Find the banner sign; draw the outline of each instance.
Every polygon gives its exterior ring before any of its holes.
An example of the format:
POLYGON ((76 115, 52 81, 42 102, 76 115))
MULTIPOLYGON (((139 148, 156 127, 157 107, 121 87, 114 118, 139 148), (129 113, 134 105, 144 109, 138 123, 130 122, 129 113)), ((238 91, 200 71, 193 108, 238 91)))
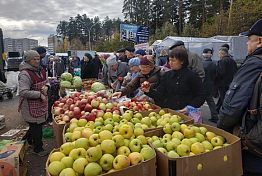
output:
POLYGON ((120 40, 123 41, 130 41, 136 43, 144 43, 148 42, 149 38, 149 28, 147 27, 135 25, 124 24, 120 24, 120 40))

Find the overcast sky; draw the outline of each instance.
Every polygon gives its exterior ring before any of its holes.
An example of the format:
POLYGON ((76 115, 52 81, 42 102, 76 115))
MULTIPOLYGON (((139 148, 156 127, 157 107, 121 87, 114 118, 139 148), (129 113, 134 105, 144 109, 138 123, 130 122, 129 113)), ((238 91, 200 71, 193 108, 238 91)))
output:
POLYGON ((0 28, 3 28, 4 37, 19 38, 31 38, 39 40, 39 44, 47 46, 47 37, 51 34, 56 33, 56 28, 60 20, 67 20, 71 17, 75 17, 78 13, 79 15, 86 14, 90 19, 98 15, 100 19, 104 19, 107 15, 111 18, 116 18, 118 17, 123 18, 122 11, 123 0, 0 0, 0 28))

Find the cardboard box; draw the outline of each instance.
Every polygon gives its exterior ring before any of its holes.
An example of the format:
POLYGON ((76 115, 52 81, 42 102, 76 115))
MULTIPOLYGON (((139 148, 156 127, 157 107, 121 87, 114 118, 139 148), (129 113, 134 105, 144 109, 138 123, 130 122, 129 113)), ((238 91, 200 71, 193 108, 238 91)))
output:
MULTIPOLYGON (((167 108, 163 108, 163 110, 167 113, 171 113, 173 115, 177 115, 181 117, 182 117, 182 121, 179 123, 189 124, 193 124, 194 122, 193 118, 190 117, 180 113, 174 110, 167 108)), ((148 116, 150 113, 151 112, 153 112, 160 113, 158 112, 162 109, 158 109, 156 110, 150 111, 146 111, 141 113, 143 116, 144 117, 148 116)), ((162 129, 162 127, 157 127, 159 128, 150 128, 145 130, 146 133, 150 131, 158 129, 162 129)))
POLYGON ((53 123, 52 123, 55 139, 56 143, 56 147, 60 147, 63 143, 63 131, 65 124, 58 124, 54 118, 54 115, 53 118, 53 123))
POLYGON ((16 176, 26 176, 27 172, 27 163, 24 161, 26 149, 24 142, 25 143, 24 141, 17 141, 19 142, 14 142, 6 145, 0 152, 0 173, 1 173, 5 176, 9 175, 16 176))
MULTIPOLYGON (((241 143, 239 138, 235 136, 220 129, 210 126, 202 124, 195 124, 195 126, 205 126, 208 130, 213 132, 219 135, 223 136, 230 145, 229 146, 202 154, 188 157, 184 157, 173 159, 170 158, 165 155, 157 150, 156 149, 157 157, 157 175, 162 176, 223 176, 241 176, 243 173, 242 166, 241 147, 241 143)), ((156 135, 159 136, 163 136, 164 132, 161 130, 156 130, 146 134, 148 136, 156 135)))
MULTIPOLYGON (((134 166, 131 166, 129 167, 115 172, 103 174, 100 176, 156 176, 156 157, 155 157, 151 159, 134 166)), ((47 169, 49 164, 49 158, 51 154, 52 153, 60 150, 58 149, 54 149, 50 154, 47 160, 46 165, 46 176, 52 176, 48 173, 47 169)))

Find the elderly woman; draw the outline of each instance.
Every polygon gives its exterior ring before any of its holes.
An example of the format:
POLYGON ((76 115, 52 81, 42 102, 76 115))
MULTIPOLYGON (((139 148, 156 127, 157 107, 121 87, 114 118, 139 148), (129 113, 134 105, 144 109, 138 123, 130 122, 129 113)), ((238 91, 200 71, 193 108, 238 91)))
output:
POLYGON ((139 75, 135 77, 132 81, 128 83, 126 87, 122 89, 118 92, 116 92, 111 96, 116 97, 120 97, 125 95, 129 95, 139 88, 140 88, 141 84, 145 82, 145 81, 149 82, 152 86, 154 88, 156 88, 159 84, 160 78, 162 74, 162 72, 160 72, 160 68, 155 66, 153 58, 149 56, 144 56, 140 61, 140 66, 139 64, 140 71, 139 75))
POLYGON ((188 111, 187 107, 188 105, 192 106, 196 108, 200 107, 204 102, 204 96, 205 96, 203 91, 201 78, 196 74, 187 68, 188 64, 188 55, 186 50, 180 49, 175 49, 170 52, 169 58, 169 62, 171 70, 165 73, 160 82, 159 86, 155 90, 154 86, 149 85, 147 86, 142 86, 142 91, 147 95, 160 103, 159 106, 169 108, 176 110, 180 110, 181 113, 187 113, 188 111))
POLYGON ((44 156, 48 154, 43 148, 42 135, 42 124, 46 121, 48 114, 48 108, 47 93, 49 86, 46 73, 44 69, 40 65, 40 56, 35 50, 30 50, 25 53, 24 57, 24 61, 19 66, 20 73, 18 77, 20 101, 19 106, 19 111, 24 119, 29 125, 29 129, 26 137, 29 144, 34 146, 34 153, 40 156, 44 156))

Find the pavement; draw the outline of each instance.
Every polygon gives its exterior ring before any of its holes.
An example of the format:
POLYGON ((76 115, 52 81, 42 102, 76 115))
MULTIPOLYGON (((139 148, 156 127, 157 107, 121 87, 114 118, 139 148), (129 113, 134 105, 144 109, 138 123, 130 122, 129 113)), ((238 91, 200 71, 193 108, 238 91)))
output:
MULTIPOLYGON (((24 121, 21 115, 17 110, 19 101, 19 97, 18 97, 15 92, 14 95, 13 99, 8 100, 10 99, 5 98, 3 102, 0 102, 0 115, 4 115, 5 119, 6 127, 0 130, 0 135, 11 129, 22 129, 28 127, 27 123, 24 121)), ((26 161, 28 165, 28 175, 31 176, 45 176, 45 164, 47 159, 47 155, 46 157, 40 157, 36 155, 32 154, 32 150, 28 150, 26 153, 25 163, 26 161)), ((201 107, 201 111, 203 119, 203 123, 215 126, 215 124, 207 120, 210 118, 210 112, 208 107, 206 103, 201 107)), ((13 73, 8 72, 7 76, 8 82, 8 86, 14 87, 14 89, 17 85, 17 72, 13 73)), ((51 139, 43 139, 44 144, 44 148, 49 152, 51 152, 55 147, 55 142, 54 138, 49 138, 51 139)), ((45 127, 51 127, 47 125, 46 125, 45 127)))

